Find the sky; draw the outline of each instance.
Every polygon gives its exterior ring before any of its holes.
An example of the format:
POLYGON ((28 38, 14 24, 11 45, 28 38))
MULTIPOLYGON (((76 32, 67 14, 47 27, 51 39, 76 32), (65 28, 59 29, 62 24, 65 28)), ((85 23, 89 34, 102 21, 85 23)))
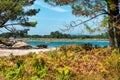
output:
MULTIPOLYGON (((34 5, 27 7, 25 8, 28 9, 32 9, 37 8, 35 9, 40 9, 40 11, 37 15, 30 17, 30 20, 33 21, 37 21, 37 23, 36 27, 34 27, 30 28, 30 32, 29 30, 28 34, 33 35, 47 35, 54 31, 62 31, 59 29, 63 29, 65 28, 65 24, 69 24, 71 21, 75 21, 79 19, 86 20, 85 18, 76 16, 72 14, 72 11, 71 6, 52 6, 49 4, 44 2, 44 0, 36 0, 34 4, 34 5)), ((85 31, 85 27, 81 25, 80 26, 76 28, 69 31, 64 32, 70 34, 75 34, 79 35, 84 34, 89 34, 89 32, 85 31)), ((17 28, 20 29, 25 29, 22 27, 18 28, 20 27, 17 28)), ((2 29, 2 31, 7 31, 4 29, 2 29)))
MULTIPOLYGON (((56 30, 60 31, 60 29, 64 29, 65 28, 64 26, 65 24, 69 24, 71 22, 69 21, 76 20, 79 18, 74 15, 72 15, 72 10, 70 6, 52 6, 47 3, 46 3, 42 0, 36 0, 33 6, 27 8, 36 8, 38 9, 39 7, 40 11, 36 16, 35 16, 30 19, 33 20, 34 20, 38 22, 38 23, 35 28, 30 28, 29 34, 34 35, 32 34, 36 34, 43 35, 50 34, 50 32, 54 31, 58 31, 56 30)), ((68 31, 65 33, 78 34, 79 30, 77 29, 69 31, 68 31)))

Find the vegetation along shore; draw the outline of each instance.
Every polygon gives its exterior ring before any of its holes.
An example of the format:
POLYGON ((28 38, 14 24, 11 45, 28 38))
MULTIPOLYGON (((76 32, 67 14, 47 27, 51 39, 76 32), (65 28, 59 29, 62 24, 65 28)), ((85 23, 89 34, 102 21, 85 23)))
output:
POLYGON ((83 47, 75 45, 70 45, 66 46, 63 46, 61 47, 57 50, 46 52, 39 52, 39 54, 31 53, 26 55, 18 56, 11 55, 7 57, 4 57, 0 58, 0 80, 119 80, 120 78, 120 72, 119 74, 120 68, 120 55, 117 49, 103 48, 97 48, 83 47))

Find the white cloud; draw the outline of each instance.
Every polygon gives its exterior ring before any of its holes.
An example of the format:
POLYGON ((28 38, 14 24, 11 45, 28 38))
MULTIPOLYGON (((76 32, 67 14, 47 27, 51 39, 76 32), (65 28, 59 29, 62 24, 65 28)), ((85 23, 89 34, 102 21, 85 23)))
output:
POLYGON ((59 12, 66 12, 68 11, 64 9, 59 7, 49 5, 46 3, 41 1, 37 1, 34 3, 40 6, 54 11, 59 12))

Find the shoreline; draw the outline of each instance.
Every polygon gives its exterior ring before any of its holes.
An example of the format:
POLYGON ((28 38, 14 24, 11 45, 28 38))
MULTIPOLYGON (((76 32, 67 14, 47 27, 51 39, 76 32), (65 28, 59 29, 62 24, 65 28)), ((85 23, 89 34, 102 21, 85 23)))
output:
POLYGON ((67 41, 80 41, 84 40, 93 41, 91 40, 98 41, 109 41, 109 39, 81 39, 77 38, 75 39, 61 38, 16 38, 17 41, 25 41, 23 42, 30 41, 35 41, 48 42, 53 42, 62 41, 60 42, 64 41, 62 42, 67 41))
MULTIPOLYGON (((56 50, 58 48, 54 47, 48 47, 50 48, 38 49, 0 49, 0 57, 8 56, 12 53, 14 55, 26 55, 30 53, 31 52, 35 53, 33 52, 37 53, 36 54, 40 52, 44 52, 56 50)), ((108 39, 64 39, 50 38, 35 38, 37 39, 33 38, 18 38, 15 40, 20 41, 25 41, 23 42, 32 41, 38 41, 49 42, 53 42, 62 41, 60 42, 64 41, 62 42, 67 41, 65 42, 72 41, 77 41, 75 42, 80 41, 108 41, 108 39)))
POLYGON ((58 48, 48 48, 46 49, 0 49, 0 57, 5 57, 6 55, 6 57, 12 54, 13 55, 17 56, 18 54, 18 56, 25 55, 26 55, 32 52, 33 53, 39 54, 40 52, 44 52, 53 51, 57 49, 58 48))

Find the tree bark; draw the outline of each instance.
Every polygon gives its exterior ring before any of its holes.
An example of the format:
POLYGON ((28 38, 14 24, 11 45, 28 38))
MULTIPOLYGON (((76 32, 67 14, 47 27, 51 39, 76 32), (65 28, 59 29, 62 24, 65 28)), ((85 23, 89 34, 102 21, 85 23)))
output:
POLYGON ((119 29, 117 25, 119 25, 119 21, 118 23, 119 17, 119 9, 118 2, 120 1, 116 0, 106 0, 109 14, 107 15, 110 17, 108 22, 109 30, 108 29, 109 34, 110 46, 111 47, 115 47, 115 37, 116 39, 117 47, 120 48, 120 27, 119 29), (115 8, 113 9, 112 10, 111 5, 113 5, 114 3, 115 8))
POLYGON ((109 26, 108 32, 109 36, 110 47, 113 48, 115 47, 115 40, 114 29, 112 25, 112 24, 109 23, 111 22, 108 22, 109 26))
POLYGON ((116 27, 116 40, 117 46, 120 50, 120 28, 116 27))
POLYGON ((114 20, 113 20, 115 24, 115 28, 116 40, 117 47, 120 49, 120 20, 119 7, 118 5, 119 1, 117 0, 115 0, 114 3, 116 5, 116 9, 112 11, 114 16, 115 16, 114 20))

